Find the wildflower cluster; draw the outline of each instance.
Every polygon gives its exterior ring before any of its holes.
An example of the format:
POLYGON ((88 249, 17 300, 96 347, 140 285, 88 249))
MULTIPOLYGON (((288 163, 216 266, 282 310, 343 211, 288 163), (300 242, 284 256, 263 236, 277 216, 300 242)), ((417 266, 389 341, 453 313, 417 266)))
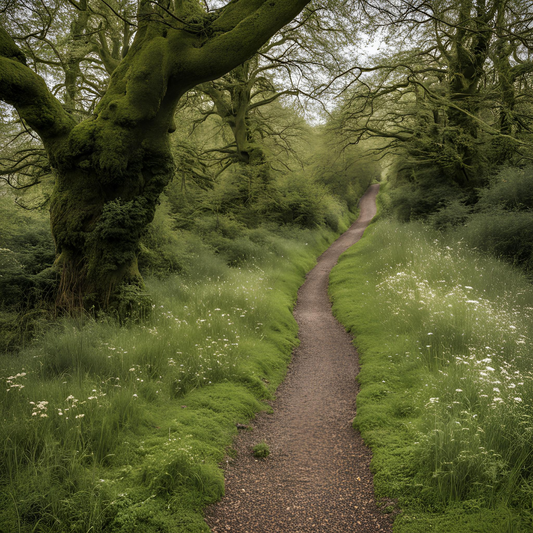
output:
POLYGON ((20 390, 24 388, 24 386, 20 381, 27 376, 26 372, 21 372, 7 378, 6 380, 6 384, 7 388, 6 391, 9 392, 13 390, 20 390))
POLYGON ((49 402, 44 400, 42 401, 35 402, 31 401, 29 402, 32 407, 32 411, 31 416, 33 416, 41 418, 47 418, 48 416, 47 411, 49 402))

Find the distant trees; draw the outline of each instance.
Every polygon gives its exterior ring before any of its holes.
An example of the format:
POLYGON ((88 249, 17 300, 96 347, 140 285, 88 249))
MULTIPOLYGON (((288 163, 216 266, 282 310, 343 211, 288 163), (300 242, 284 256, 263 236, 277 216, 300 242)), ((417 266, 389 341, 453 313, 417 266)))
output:
MULTIPOLYGON (((308 7, 293 21, 282 29, 251 58, 220 78, 197 86, 183 102, 182 106, 194 108, 196 115, 194 122, 195 127, 213 117, 222 130, 218 144, 203 152, 202 157, 207 165, 214 169, 217 177, 233 164, 242 175, 243 200, 248 202, 254 198, 253 190, 266 189, 272 181, 272 172, 278 170, 287 171, 282 154, 296 156, 298 151, 293 149, 293 145, 305 132, 308 126, 294 113, 281 111, 280 102, 293 101, 295 107, 302 108, 302 101, 318 101, 324 81, 342 72, 345 62, 340 50, 345 44, 353 41, 352 19, 348 14, 348 2, 340 6, 334 2, 330 5, 308 7), (251 187, 250 180, 256 181, 251 187)), ((193 178, 203 179, 205 177, 192 170, 193 178)), ((178 148, 187 154, 187 147, 182 145, 178 148)))
POLYGON ((212 108, 203 112, 204 116, 215 113, 232 132, 233 140, 231 144, 220 148, 218 152, 225 153, 235 160, 246 164, 263 162, 265 157, 262 148, 256 141, 267 133, 267 124, 259 119, 254 120, 250 115, 254 110, 274 102, 283 95, 289 94, 293 95, 298 93, 289 89, 285 90, 277 90, 270 77, 265 75, 268 70, 274 68, 272 64, 260 65, 259 56, 256 55, 221 78, 217 80, 199 85, 198 89, 207 96, 213 103, 212 108))
POLYGON ((386 1, 365 2, 365 10, 372 16, 371 27, 383 33, 386 51, 375 58, 373 65, 354 65, 350 70, 350 87, 345 93, 343 106, 336 118, 336 126, 346 141, 354 143, 370 137, 381 138, 383 149, 400 156, 400 173, 408 181, 427 187, 457 188, 471 193, 485 181, 489 167, 511 161, 517 162, 531 157, 533 114, 532 75, 533 71, 531 39, 533 35, 532 4, 530 0, 455 0, 393 3, 386 1))

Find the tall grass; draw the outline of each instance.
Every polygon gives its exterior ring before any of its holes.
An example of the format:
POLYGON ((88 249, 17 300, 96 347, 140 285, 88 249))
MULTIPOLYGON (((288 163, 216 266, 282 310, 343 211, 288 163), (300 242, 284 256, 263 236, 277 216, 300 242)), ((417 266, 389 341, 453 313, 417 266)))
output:
POLYGON ((523 275, 502 262, 476 254, 461 243, 419 224, 401 224, 385 220, 375 225, 362 242, 344 255, 332 275, 334 310, 355 335, 362 356, 361 384, 356 422, 366 440, 375 447, 376 486, 379 495, 399 498, 404 511, 396 524, 397 531, 421 531, 433 524, 435 531, 530 531, 533 524, 533 362, 530 352, 533 335, 533 289, 523 275))
POLYGON ((291 310, 298 288, 314 260, 334 236, 331 231, 294 229, 291 238, 264 233, 261 261, 248 260, 239 268, 229 268, 223 259, 202 247, 190 256, 183 274, 146 282, 154 302, 151 315, 139 322, 120 326, 110 318, 92 319, 88 317, 61 320, 20 354, 0 357, 0 419, 0 531, 43 532, 195 532, 208 531, 201 514, 202 506, 224 494, 223 476, 218 466, 236 430, 235 422, 244 422, 267 405, 260 401, 269 398, 284 374, 297 333, 291 310))

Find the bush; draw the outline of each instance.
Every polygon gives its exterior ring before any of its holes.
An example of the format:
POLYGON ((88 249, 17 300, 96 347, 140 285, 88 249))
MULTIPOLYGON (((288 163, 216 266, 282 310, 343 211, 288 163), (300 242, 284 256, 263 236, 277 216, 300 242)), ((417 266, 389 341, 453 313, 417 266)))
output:
POLYGON ((464 224, 471 212, 471 208, 461 201, 456 199, 451 201, 444 207, 433 214, 428 216, 428 220, 436 229, 443 230, 464 224))
POLYGON ((267 443, 263 441, 254 446, 252 452, 255 458, 265 458, 269 456, 270 455, 270 451, 269 447, 267 443))
POLYGON ((459 189, 445 184, 439 184, 438 182, 426 188, 413 184, 407 184, 395 189, 390 192, 391 201, 390 206, 393 213, 400 221, 407 222, 411 220, 422 220, 455 202, 459 202, 463 199, 463 195, 459 189))
POLYGON ((465 227, 460 230, 459 234, 470 246, 508 260, 512 263, 521 265, 528 270, 533 269, 533 213, 529 212, 506 211, 500 210, 492 210, 487 212, 477 213, 471 216, 465 227))
POLYGON ((194 223, 194 231, 200 235, 205 236, 213 233, 217 233, 228 239, 235 239, 244 235, 246 229, 244 225, 229 216, 219 214, 217 215, 204 215, 197 218, 194 223))
MULTIPOLYGON (((479 200, 476 206, 476 212, 469 216, 465 227, 459 230, 459 236, 472 247, 499 257, 528 270, 533 269, 533 213, 529 212, 533 205, 533 166, 522 170, 517 168, 510 167, 503 170, 495 176, 488 187, 479 191, 479 200)), ((450 206, 449 218, 455 217, 459 223, 461 218, 466 218, 464 212, 465 206, 450 206)), ((434 221, 438 223, 447 216, 444 210, 436 215, 434 221)))
POLYGON ((257 210, 269 220, 282 224, 295 224, 307 228, 316 227, 324 223, 330 199, 327 189, 313 179, 301 174, 277 176, 271 195, 265 197, 257 205, 257 210))
POLYGON ((261 246, 244 237, 238 238, 233 240, 217 234, 213 234, 205 238, 206 242, 210 244, 215 250, 223 256, 229 266, 237 267, 243 265, 245 262, 265 256, 261 246))
POLYGON ((24 211, 15 203, 11 195, 0 196, 0 208, 3 214, 2 229, 0 233, 0 293, 2 297, 0 301, 0 351, 11 351, 32 338, 49 318, 49 301, 53 299, 58 283, 57 273, 50 268, 54 262, 55 250, 46 213, 40 210, 24 211))
POLYGON ((522 170, 514 167, 510 167, 503 170, 493 179, 488 188, 484 189, 480 192, 480 198, 478 204, 478 209, 505 208, 503 209, 521 210, 533 208, 533 165, 522 170))
POLYGON ((390 206, 392 211, 399 220, 405 222, 412 220, 424 220, 430 215, 444 208, 453 202, 466 200, 473 202, 472 193, 460 188, 454 181, 454 177, 450 170, 431 165, 420 165, 414 166, 412 162, 399 161, 395 169, 390 171, 390 180, 392 187, 390 194, 391 202, 390 206))
POLYGON ((328 195, 324 199, 326 210, 324 217, 324 223, 334 231, 336 232, 340 230, 339 229, 343 216, 343 207, 340 203, 335 197, 328 195))
POLYGON ((54 291, 55 276, 40 273, 52 267, 55 257, 55 250, 48 220, 45 213, 39 211, 31 212, 22 211, 14 202, 11 196, 6 195, 0 198, 0 207, 4 215, 2 230, 0 237, 0 291, 4 308, 17 308, 34 306, 42 301, 50 289, 54 291))
POLYGON ((142 273, 161 277, 175 272, 179 272, 183 269, 184 257, 184 244, 180 238, 181 234, 173 230, 171 226, 170 209, 168 201, 163 195, 161 204, 156 211, 154 219, 147 229, 141 240, 138 258, 139 268, 142 273))
POLYGON ((381 163, 374 159, 370 158, 362 145, 340 148, 334 137, 334 133, 325 134, 315 152, 315 161, 313 167, 313 173, 317 182, 327 187, 328 191, 334 198, 342 200, 352 212, 356 209, 360 198, 374 180, 379 180, 381 173, 381 163))

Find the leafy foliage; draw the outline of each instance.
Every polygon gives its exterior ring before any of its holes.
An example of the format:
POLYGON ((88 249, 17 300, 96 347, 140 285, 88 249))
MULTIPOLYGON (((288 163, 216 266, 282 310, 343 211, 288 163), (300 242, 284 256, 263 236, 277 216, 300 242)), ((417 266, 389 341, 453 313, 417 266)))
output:
POLYGON ((496 209, 515 210, 525 210, 533 208, 533 192, 532 188, 533 180, 533 166, 529 166, 523 169, 515 167, 509 167, 504 169, 495 176, 488 187, 480 191, 477 208, 483 211, 491 208, 496 209))
POLYGON ((57 289, 58 278, 51 269, 55 256, 54 244, 45 214, 39 211, 24 211, 15 204, 11 195, 5 194, 0 197, 0 209, 2 213, 2 232, 0 236, 0 293, 2 297, 0 303, 0 351, 16 349, 20 343, 28 341, 44 324, 49 314, 48 302, 57 289))
POLYGON ((531 209, 533 202, 531 191, 533 184, 533 167, 528 167, 523 170, 516 168, 508 168, 499 173, 492 181, 489 187, 480 191, 480 199, 476 206, 476 211, 466 219, 464 227, 459 229, 458 235, 473 247, 503 258, 528 270, 533 269, 533 216, 531 209))

